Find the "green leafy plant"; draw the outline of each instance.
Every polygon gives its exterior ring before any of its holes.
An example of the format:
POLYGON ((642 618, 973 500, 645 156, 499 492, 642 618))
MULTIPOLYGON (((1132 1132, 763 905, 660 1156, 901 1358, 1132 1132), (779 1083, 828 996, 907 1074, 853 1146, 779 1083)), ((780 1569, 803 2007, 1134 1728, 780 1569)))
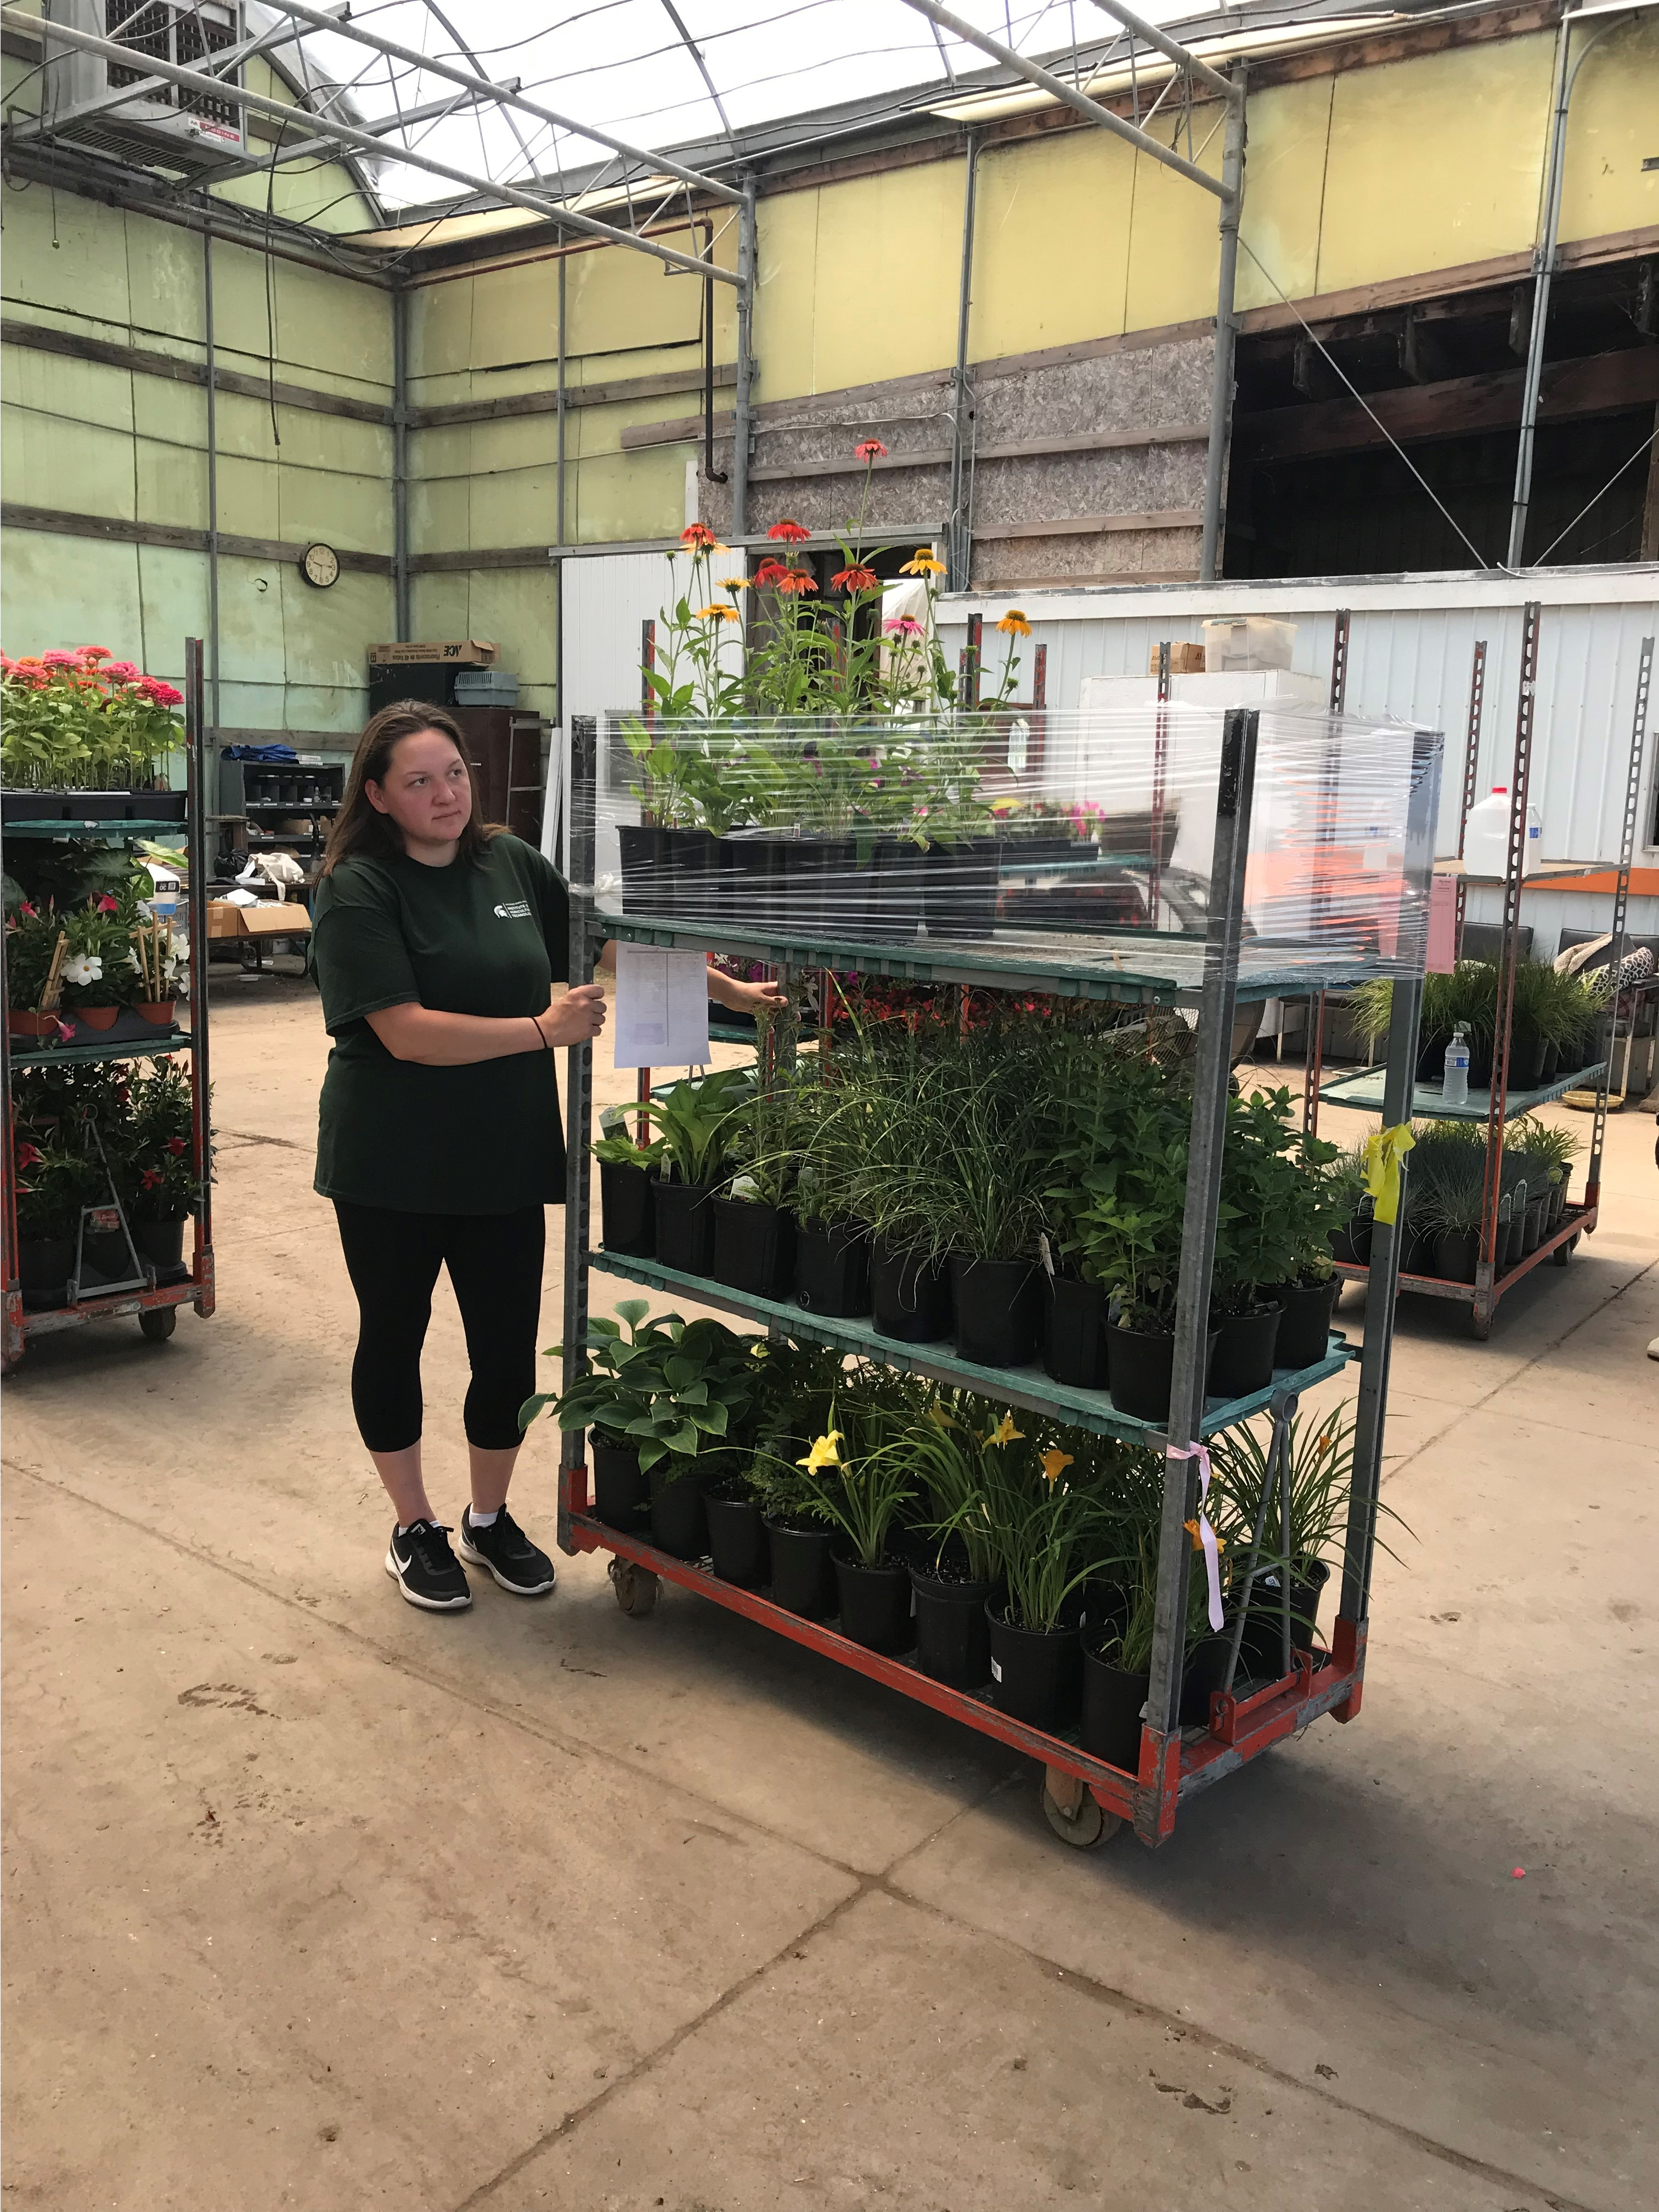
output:
POLYGON ((103 1180, 97 1168, 81 1152, 64 1144, 40 1146, 21 1136, 15 1146, 17 1233, 21 1243, 52 1242, 76 1237, 82 1207, 97 1203, 103 1193, 103 1180))
POLYGON ((623 1110, 645 1113, 660 1131, 662 1155, 682 1183, 702 1187, 717 1185, 725 1176, 728 1151, 740 1119, 752 1105, 756 1079, 752 1068, 716 1069, 700 1078, 683 1079, 623 1110))
MULTIPOLYGON (((591 1319, 586 1340, 592 1364, 567 1393, 536 1395, 520 1412, 523 1428, 547 1407, 561 1429, 595 1428, 613 1443, 636 1449, 642 1470, 671 1458, 689 1465, 704 1449, 725 1444, 753 1401, 757 1346, 764 1356, 765 1339, 739 1337, 720 1322, 702 1317, 688 1323, 678 1315, 651 1316, 646 1300, 621 1301, 615 1310, 623 1325, 603 1317, 591 1319)), ((562 1357, 563 1346, 554 1346, 547 1356, 562 1357)))
MULTIPOLYGON (((1258 1565, 1302 1570, 1334 1547, 1346 1531, 1349 1516, 1357 1428, 1352 1409, 1345 1405, 1330 1411, 1301 1407, 1291 1419, 1289 1442, 1290 1472, 1288 1514, 1276 1479, 1269 1485, 1258 1565)), ((1272 1424, 1257 1421, 1229 1431, 1211 1443, 1212 1480, 1209 1510, 1212 1524, 1224 1534, 1235 1560, 1248 1553, 1268 1474, 1272 1424)), ((1375 1518, 1387 1517, 1410 1533, 1398 1515, 1379 1500, 1372 1507, 1375 1518)))
POLYGON ((143 675, 132 663, 115 660, 103 647, 83 647, 72 653, 57 649, 15 659, 0 653, 0 773, 9 788, 143 788, 155 785, 168 753, 182 744, 182 729, 170 709, 182 703, 182 693, 161 680, 143 675))

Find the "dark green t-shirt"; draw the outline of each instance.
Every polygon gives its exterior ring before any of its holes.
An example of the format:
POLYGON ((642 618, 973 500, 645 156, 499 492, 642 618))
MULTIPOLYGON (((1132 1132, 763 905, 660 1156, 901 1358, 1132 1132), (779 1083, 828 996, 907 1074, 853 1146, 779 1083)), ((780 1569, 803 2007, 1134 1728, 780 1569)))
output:
POLYGON ((534 1016, 546 1010, 553 981, 568 976, 568 916, 567 887, 549 861, 521 840, 504 833, 491 839, 481 860, 433 868, 402 855, 388 860, 360 856, 343 861, 319 887, 313 908, 313 969, 319 985, 326 1027, 335 1040, 321 1093, 315 1189, 325 1197, 410 1212, 492 1215, 562 1200, 566 1165, 554 1052, 542 1049, 464 1066, 432 1066, 397 1060, 374 1033, 368 1015, 401 1004, 483 1017, 534 1016))

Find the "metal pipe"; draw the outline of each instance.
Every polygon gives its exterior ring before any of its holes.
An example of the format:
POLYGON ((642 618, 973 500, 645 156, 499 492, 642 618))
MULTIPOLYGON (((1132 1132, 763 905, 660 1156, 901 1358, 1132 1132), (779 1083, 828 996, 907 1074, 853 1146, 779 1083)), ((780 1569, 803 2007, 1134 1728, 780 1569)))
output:
POLYGON ((697 171, 683 167, 666 156, 613 136, 594 124, 574 118, 516 92, 506 92, 481 76, 401 44, 349 21, 337 21, 325 11, 297 3, 297 0, 270 0, 283 14, 346 38, 430 74, 487 95, 499 104, 531 115, 541 122, 601 144, 653 172, 672 176, 736 207, 741 193, 697 171))
POLYGON ((1095 0, 1095 5, 1176 64, 1182 70, 1224 96, 1231 96, 1231 87, 1224 77, 1156 26, 1116 0, 1095 0))
POLYGON ((1255 710, 1235 708, 1224 715, 1206 930, 1206 948, 1194 1068, 1193 1100, 1173 1354, 1173 1384, 1167 1440, 1146 1727, 1164 1747, 1178 1729, 1190 1548, 1185 1524, 1192 1516, 1198 1485, 1197 1463, 1185 1454, 1201 1440, 1217 1210, 1222 1168, 1259 720, 1255 710))
POLYGON ((1223 489, 1232 409, 1236 347, 1235 294, 1246 133, 1244 71, 1241 64, 1233 79, 1227 116, 1222 173, 1224 191, 1219 224, 1219 263, 1209 435, 1205 475, 1200 578, 1204 583, 1216 580, 1223 528, 1223 489))
MULTIPOLYGON (((523 208, 538 216, 647 254, 681 271, 735 284, 739 281, 731 272, 572 210, 549 195, 501 184, 410 149, 398 149, 398 161, 482 194, 523 208)), ((181 87, 304 127, 340 145, 382 155, 386 151, 384 141, 371 133, 320 118, 316 112, 154 58, 145 58, 149 70, 181 87)), ((55 22, 52 33, 56 39, 125 66, 131 64, 132 48, 55 22)), ((9 7, 0 7, 0 26, 33 37, 39 32, 39 19, 9 7)))
POLYGON ((1224 187, 1221 182, 1070 85, 976 28, 933 0, 904 0, 904 3, 967 43, 975 46, 1088 119, 1138 148, 1140 151, 1219 198, 1224 198, 1224 187))
POLYGON ((400 287, 392 301, 393 370, 392 422, 394 556, 394 630, 399 643, 410 639, 411 621, 410 564, 409 473, 409 294, 400 287))
POLYGON ((206 467, 208 590, 208 691, 210 726, 216 732, 221 720, 220 672, 220 543, 216 437, 216 352, 211 229, 204 228, 204 313, 206 380, 206 467))
POLYGON ((734 401, 733 448, 731 469, 731 517, 727 536, 739 540, 745 532, 750 456, 753 362, 753 311, 757 258, 756 180, 750 173, 742 178, 737 287, 737 379, 734 401))
POLYGON ((562 252, 558 259, 556 418, 556 543, 562 546, 567 541, 567 258, 562 252))
POLYGON ((1550 295, 1556 259, 1569 106, 1577 76, 1589 54, 1615 24, 1606 24, 1586 41, 1568 70, 1567 56, 1574 16, 1565 12, 1559 23, 1554 76, 1556 88, 1546 172, 1540 232, 1533 257, 1534 298, 1522 399, 1521 419, 1506 564, 1512 568, 1522 566, 1529 505, 1536 424, 1540 393, 1550 295))
POLYGON ((977 164, 981 140, 978 132, 967 133, 957 347, 952 380, 952 409, 946 589, 956 592, 968 590, 971 565, 971 533, 965 498, 966 449, 965 422, 968 398, 968 364, 975 227, 977 164))
MULTIPOLYGON (((567 1394, 587 1367, 588 1273, 586 1250, 590 1200, 592 1052, 591 1043, 571 1045, 568 1055, 566 1190, 564 1219, 564 1307, 562 1389, 567 1394)), ((578 715, 572 720, 567 814, 569 829, 569 935, 568 971, 572 985, 590 981, 598 939, 593 909, 598 724, 595 717, 578 715)), ((586 1510, 586 1432, 579 1428, 562 1430, 556 1529, 559 1546, 568 1553, 575 1549, 570 1518, 572 1510, 586 1510)))

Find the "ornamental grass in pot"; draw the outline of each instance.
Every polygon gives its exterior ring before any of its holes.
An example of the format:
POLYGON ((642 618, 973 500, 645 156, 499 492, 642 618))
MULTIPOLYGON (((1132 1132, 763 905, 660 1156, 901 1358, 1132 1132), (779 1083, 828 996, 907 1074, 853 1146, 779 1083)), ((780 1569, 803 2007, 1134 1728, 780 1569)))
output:
POLYGON ((1001 1411, 966 1393, 940 1393, 908 1435, 908 1449, 927 1509, 924 1550, 911 1565, 915 1616, 916 1664, 921 1673, 962 1690, 979 1691, 990 1678, 991 1656, 988 1607, 997 1595, 1001 1570, 987 1504, 984 1460, 987 1452, 1006 1449, 994 1442, 1001 1411))
POLYGON ((1529 1114, 1510 1125, 1505 1133, 1505 1151, 1524 1162, 1529 1184, 1541 1181, 1547 1202, 1547 1230, 1558 1226, 1564 1209, 1571 1161, 1583 1150, 1581 1141, 1566 1129, 1542 1122, 1529 1114))
POLYGON ((1044 1316, 1042 1279, 1036 1256, 1042 1216, 1043 1188, 1050 1172, 1042 1127, 1046 1103, 1034 1087, 1035 1056, 992 1039, 971 1039, 958 1057, 954 1082, 931 1087, 926 1101, 933 1110, 933 1126, 922 1135, 939 1181, 933 1208, 951 1247, 951 1283, 956 1346, 964 1359, 988 1366, 1019 1366, 1035 1360, 1042 1342, 1044 1316))
MULTIPOLYGON (((738 1170, 712 1202, 714 1218, 713 1273, 715 1279, 738 1290, 776 1302, 788 1298, 794 1284, 797 1224, 792 1204, 797 1163, 808 1114, 804 1107, 811 1079, 801 1069, 775 1065, 768 1079, 731 1118, 726 1134, 726 1161, 738 1170)), ((760 1034, 760 1063, 766 1061, 769 1023, 763 1017, 760 1034)))
POLYGON ((1002 1595, 988 1605, 991 1652, 992 1702, 1008 1716, 1050 1731, 1074 1722, 1080 1708, 1082 1674, 1080 1607, 1069 1603, 1101 1570, 1107 1549, 1100 1502, 1090 1490, 1066 1480, 1079 1456, 1056 1443, 1038 1452, 1006 1413, 984 1441, 984 1516, 1002 1575, 1002 1595))
POLYGON ((1097 1626, 1092 1622, 1084 1641, 1080 1739, 1085 1751, 1131 1774, 1138 1773, 1146 1703, 1148 1696, 1157 1590, 1156 1530, 1138 1531, 1134 1558, 1126 1590, 1127 1604, 1097 1626))
POLYGON ((915 1639, 909 1570, 902 1558, 889 1547, 898 1514, 915 1494, 908 1454, 879 1405, 860 1404, 851 1391, 832 1400, 829 1425, 799 1461, 812 1503, 810 1509, 836 1533, 833 1552, 842 1633, 857 1644, 890 1656, 909 1649, 915 1639))

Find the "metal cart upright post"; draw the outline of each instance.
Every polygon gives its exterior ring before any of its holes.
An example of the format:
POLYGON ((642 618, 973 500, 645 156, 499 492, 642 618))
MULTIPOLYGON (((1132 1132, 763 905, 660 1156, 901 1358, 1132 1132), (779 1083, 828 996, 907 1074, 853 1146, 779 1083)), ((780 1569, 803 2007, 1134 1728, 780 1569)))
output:
MULTIPOLYGON (((1611 1068, 1616 1058, 1618 993, 1613 995, 1613 1032, 1607 1059, 1517 1091, 1510 1086, 1516 978, 1521 957, 1521 901, 1528 887, 1569 884, 1576 878, 1615 872, 1612 933, 1614 969, 1623 947, 1650 697, 1654 639, 1644 639, 1638 663, 1619 859, 1614 862, 1546 863, 1529 876, 1523 873, 1541 605, 1534 601, 1524 608, 1505 872, 1502 878, 1469 878, 1462 866, 1468 815, 1474 800, 1486 679, 1486 641, 1474 645, 1459 823, 1455 915, 1457 952, 1462 956, 1465 906, 1470 882, 1498 885, 1504 896, 1490 1086, 1471 1089, 1466 1104, 1447 1105, 1437 1082, 1413 1082, 1408 1115, 1487 1124, 1488 1165, 1475 1274, 1467 1284, 1414 1269, 1400 1279, 1407 1290, 1469 1305, 1472 1334, 1485 1340, 1501 1298, 1546 1259, 1565 1267, 1582 1237, 1597 1227, 1611 1068), (1498 1262, 1504 1136, 1510 1121, 1575 1091, 1594 1091, 1594 1117, 1583 1200, 1568 1203, 1534 1249, 1503 1267, 1498 1262)), ((1371 1067, 1326 1077, 1310 1053, 1307 1081, 1309 1127, 1317 1129, 1318 1102, 1372 1112, 1384 1109, 1382 1072, 1371 1067)), ((1370 1273, 1365 1262, 1338 1262, 1344 1277, 1364 1282, 1370 1273)))
MULTIPOLYGON (((8 1371, 21 1359, 28 1340, 93 1322, 136 1313, 144 1336, 158 1341, 173 1335, 179 1307, 190 1303, 204 1319, 216 1309, 212 1237, 205 908, 207 877, 203 651, 201 640, 186 639, 185 680, 189 961, 186 1030, 112 1036, 103 1042, 15 1047, 8 1031, 0 1031, 0 1365, 8 1371), (158 1283, 152 1266, 145 1286, 82 1298, 46 1311, 25 1309, 19 1276, 13 1089, 13 1071, 46 1066, 76 1066, 175 1054, 189 1056, 191 1094, 191 1161, 196 1188, 193 1246, 188 1275, 179 1283, 158 1283)), ((4 826, 4 838, 88 839, 115 844, 177 836, 177 821, 14 822, 4 826)), ((3 951, 0 948, 0 984, 3 984, 3 951)))
MULTIPOLYGON (((596 1270, 746 1319, 772 1332, 834 1347, 1107 1435, 1165 1449, 1152 1687, 1135 1772, 1109 1765, 1067 1736, 1046 1733, 774 1602, 596 1519, 590 1510, 584 1431, 563 1432, 557 1539, 567 1553, 608 1550, 618 1602, 630 1613, 649 1613, 664 1580, 690 1589, 1030 1755, 1043 1766, 1042 1808, 1054 1832, 1079 1848, 1103 1839, 1127 1821, 1152 1846, 1170 1836, 1181 1803, 1328 1711, 1349 1721, 1360 1711, 1398 1255, 1393 1231, 1378 1226, 1378 1287, 1358 1353, 1334 1331, 1319 1363, 1275 1375, 1272 1389, 1225 1401, 1205 1397, 1208 1311, 1236 1003, 1353 985, 1362 965, 1313 936, 1293 945, 1247 936, 1243 902, 1260 715, 1240 708, 1224 716, 1210 900, 1205 939, 1130 928, 1046 940, 858 944, 599 911, 593 895, 597 721, 572 718, 570 979, 587 981, 605 939, 739 954, 788 973, 826 966, 922 982, 1024 990, 1189 1009, 1196 1014, 1193 1106, 1170 1419, 1167 1426, 1118 1413, 1107 1392, 1057 1384, 1037 1367, 1008 1370, 970 1364, 945 1344, 916 1346, 877 1335, 869 1320, 844 1321, 738 1291, 647 1260, 611 1255, 590 1241, 592 1046, 569 1050, 563 1387, 583 1373, 592 1273, 596 1270), (1204 1440, 1267 1409, 1287 1418, 1304 1392, 1358 1359, 1356 1457, 1339 1615, 1329 1650, 1290 1652, 1279 1679, 1213 1692, 1207 1726, 1180 1725, 1188 1583, 1204 1440)), ((1426 905, 1438 791, 1440 738, 1414 732, 1403 872, 1407 892, 1426 905)), ((1398 1122, 1408 1113, 1422 989, 1421 970, 1396 984, 1389 1039, 1385 1118, 1398 1122)))

